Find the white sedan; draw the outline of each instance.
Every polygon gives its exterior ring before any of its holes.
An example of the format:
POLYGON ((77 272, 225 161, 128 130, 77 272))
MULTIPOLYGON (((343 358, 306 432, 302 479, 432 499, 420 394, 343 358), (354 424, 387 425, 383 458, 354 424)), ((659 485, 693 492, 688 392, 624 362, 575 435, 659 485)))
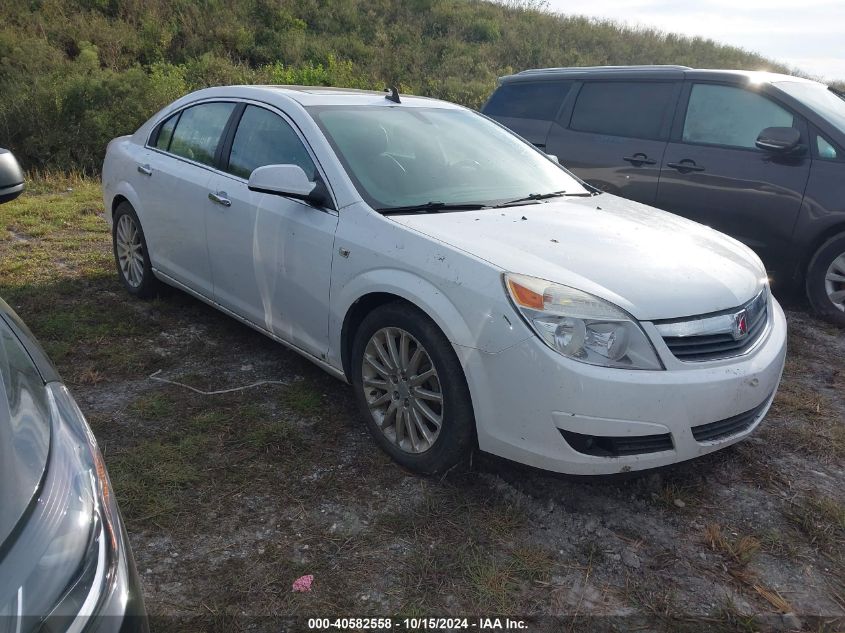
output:
POLYGON ((103 168, 103 185, 119 278, 130 294, 150 298, 161 282, 180 288, 293 349, 352 386, 369 429, 381 447, 403 466, 421 473, 443 472, 464 458, 473 447, 544 469, 577 474, 614 473, 660 466, 712 452, 748 436, 764 418, 780 380, 786 352, 786 322, 758 257, 742 244, 708 228, 655 209, 592 190, 549 157, 494 122, 468 109, 433 99, 340 89, 237 86, 206 89, 184 96, 155 115, 133 134, 110 142, 103 168))

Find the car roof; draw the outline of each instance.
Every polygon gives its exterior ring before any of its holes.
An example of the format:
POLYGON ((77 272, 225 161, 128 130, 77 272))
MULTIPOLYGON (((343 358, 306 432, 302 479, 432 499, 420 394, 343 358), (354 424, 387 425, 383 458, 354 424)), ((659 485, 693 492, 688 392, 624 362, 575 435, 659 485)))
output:
MULTIPOLYGON (((339 105, 397 105, 386 97, 388 93, 377 91, 335 87, 284 85, 233 85, 203 89, 190 94, 191 100, 207 98, 241 98, 261 100, 273 102, 290 99, 304 106, 339 105)), ((407 107, 432 107, 448 109, 458 109, 462 107, 445 101, 399 93, 401 104, 407 107)))
POLYGON ((819 83, 812 80, 789 75, 762 71, 719 69, 699 69, 678 65, 639 65, 637 66, 603 66, 546 68, 524 70, 515 74, 504 76, 499 79, 500 84, 515 82, 540 81, 559 79, 582 79, 596 77, 622 79, 620 78, 640 79, 644 78, 683 79, 743 79, 754 82, 775 83, 779 81, 796 81, 812 83, 819 83))

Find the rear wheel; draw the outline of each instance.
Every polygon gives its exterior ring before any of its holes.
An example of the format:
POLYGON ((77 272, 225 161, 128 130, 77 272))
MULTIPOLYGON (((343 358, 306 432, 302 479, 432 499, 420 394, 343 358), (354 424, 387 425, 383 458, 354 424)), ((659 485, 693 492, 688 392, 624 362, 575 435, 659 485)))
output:
POLYGON ((140 298, 152 298, 157 292, 160 284, 153 274, 143 231, 133 207, 126 201, 120 203, 115 211, 113 221, 113 250, 119 279, 129 293, 140 298))
POLYGON ((845 327, 845 233, 841 233, 826 241, 814 255, 807 270, 806 289, 808 298, 815 312, 820 316, 833 323, 845 327))
POLYGON ((449 341, 438 327, 423 313, 402 301, 384 305, 376 309, 364 319, 357 331, 352 352, 352 380, 360 410, 371 433, 383 450, 402 466, 420 474, 433 474, 443 472, 460 462, 469 452, 473 443, 475 424, 469 392, 461 366, 449 341))

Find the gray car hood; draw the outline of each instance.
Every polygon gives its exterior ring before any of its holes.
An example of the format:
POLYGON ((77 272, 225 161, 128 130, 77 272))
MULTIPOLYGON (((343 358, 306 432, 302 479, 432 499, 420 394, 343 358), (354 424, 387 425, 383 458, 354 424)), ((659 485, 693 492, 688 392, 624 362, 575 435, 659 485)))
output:
POLYGON ((597 196, 557 198, 545 203, 515 207, 474 211, 390 216, 394 221, 483 259, 506 271, 530 275, 583 290, 613 302, 641 320, 657 320, 703 314, 733 308, 753 298, 763 285, 766 274, 760 259, 743 244, 710 228, 648 206, 607 194, 597 196))

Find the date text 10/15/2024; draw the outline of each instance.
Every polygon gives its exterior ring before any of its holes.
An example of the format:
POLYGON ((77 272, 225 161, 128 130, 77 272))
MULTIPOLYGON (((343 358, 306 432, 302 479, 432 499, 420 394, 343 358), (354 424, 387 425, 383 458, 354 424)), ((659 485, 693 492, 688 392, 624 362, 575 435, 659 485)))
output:
POLYGON ((449 630, 527 630, 528 626, 524 620, 507 618, 452 618, 415 617, 407 618, 308 618, 308 630, 386 630, 393 629, 430 631, 449 630))

